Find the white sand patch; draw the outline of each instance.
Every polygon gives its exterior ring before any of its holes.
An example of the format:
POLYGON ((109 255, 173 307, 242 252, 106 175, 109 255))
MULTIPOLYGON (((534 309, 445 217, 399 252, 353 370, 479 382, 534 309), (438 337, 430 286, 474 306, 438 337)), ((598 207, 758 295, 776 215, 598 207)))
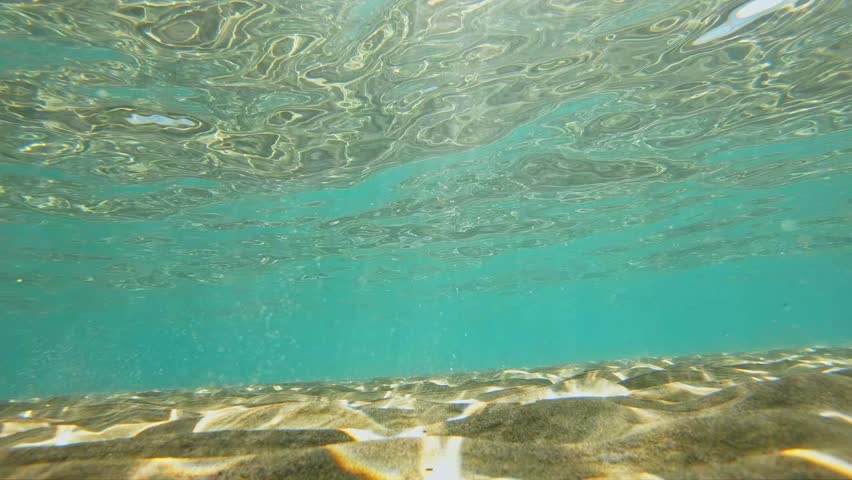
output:
POLYGON ((130 476, 130 480, 143 480, 165 478, 195 478, 200 477, 209 478, 215 476, 224 470, 231 468, 238 464, 254 458, 254 455, 243 455, 245 456, 227 457, 197 458, 177 458, 169 457, 144 459, 130 476))
POLYGON ((433 480, 441 480, 462 479, 462 451, 463 437, 424 437, 422 445, 422 451, 419 469, 423 478, 433 480))
POLYGON ((114 425, 99 432, 95 432, 84 429, 76 425, 58 425, 54 437, 40 442, 24 443, 18 444, 13 447, 14 448, 53 446, 61 446, 79 443, 107 441, 117 439, 130 438, 135 436, 143 431, 156 426, 164 424, 169 422, 169 420, 158 422, 151 422, 114 425))
POLYGON ((49 423, 45 422, 5 422, 0 425, 0 438, 1 438, 30 430, 49 426, 49 423))
POLYGON ((819 414, 823 417, 840 420, 850 424, 852 424, 852 416, 847 415, 840 412, 832 411, 824 411, 819 414))
POLYGON ((488 404, 484 402, 472 401, 468 405, 462 412, 461 414, 455 417, 450 418, 445 421, 450 422, 461 420, 469 417, 480 412, 486 408, 488 404))
POLYGON ((630 390, 623 386, 604 379, 588 379, 586 380, 569 380, 562 382, 562 392, 557 392, 557 398, 596 397, 605 397, 630 396, 630 390))
POLYGON ((781 452, 782 455, 789 456, 802 459, 839 474, 848 478, 852 478, 852 464, 844 460, 829 454, 814 450, 804 449, 788 449, 781 452))

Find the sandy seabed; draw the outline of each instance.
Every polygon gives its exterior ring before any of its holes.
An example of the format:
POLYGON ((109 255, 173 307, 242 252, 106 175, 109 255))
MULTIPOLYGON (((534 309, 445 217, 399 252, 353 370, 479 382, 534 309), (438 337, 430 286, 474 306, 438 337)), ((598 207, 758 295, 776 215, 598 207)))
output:
POLYGON ((366 381, 299 383, 0 401, 0 478, 5 479, 268 479, 645 479, 809 479, 852 478, 852 348, 815 347, 795 350, 624 360, 540 368, 473 372, 431 377, 377 379, 366 381))

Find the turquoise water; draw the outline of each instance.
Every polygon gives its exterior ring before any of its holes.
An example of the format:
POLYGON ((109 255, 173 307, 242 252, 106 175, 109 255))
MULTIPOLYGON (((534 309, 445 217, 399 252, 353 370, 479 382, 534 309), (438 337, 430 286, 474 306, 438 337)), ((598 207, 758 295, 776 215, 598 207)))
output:
POLYGON ((0 295, 3 306, 0 397, 416 374, 634 357, 848 343, 852 338, 852 201, 849 57, 852 17, 842 1, 750 1, 524 2, 499 1, 259 2, 247 1, 103 2, 3 2, 0 9, 0 295))

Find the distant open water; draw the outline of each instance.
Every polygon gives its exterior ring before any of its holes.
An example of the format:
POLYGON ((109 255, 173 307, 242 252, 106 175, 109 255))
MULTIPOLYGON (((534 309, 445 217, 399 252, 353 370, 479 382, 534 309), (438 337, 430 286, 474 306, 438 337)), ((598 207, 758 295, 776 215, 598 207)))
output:
POLYGON ((76 393, 437 373, 635 357, 847 343, 852 339, 852 205, 849 53, 852 12, 844 1, 510 1, 131 1, 0 2, 0 299, 2 311, 0 398, 76 393))

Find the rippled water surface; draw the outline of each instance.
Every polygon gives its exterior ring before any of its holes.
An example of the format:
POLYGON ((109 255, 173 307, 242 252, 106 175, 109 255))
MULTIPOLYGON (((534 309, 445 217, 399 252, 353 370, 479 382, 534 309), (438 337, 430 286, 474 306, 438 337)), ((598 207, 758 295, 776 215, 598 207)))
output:
POLYGON ((3 307, 0 396, 424 373, 624 357, 751 349, 852 340, 852 228, 850 104, 852 99, 852 10, 841 0, 515 0, 33 1, 0 1, 0 301, 3 307))

